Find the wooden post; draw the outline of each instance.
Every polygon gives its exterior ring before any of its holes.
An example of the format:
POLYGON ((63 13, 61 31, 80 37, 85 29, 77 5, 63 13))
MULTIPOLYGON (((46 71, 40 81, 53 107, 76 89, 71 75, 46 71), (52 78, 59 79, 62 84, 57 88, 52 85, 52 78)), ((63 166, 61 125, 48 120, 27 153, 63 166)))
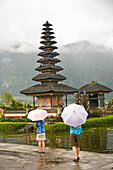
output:
POLYGON ((35 110, 35 96, 33 96, 33 107, 35 110))
POLYGON ((98 93, 98 107, 100 107, 100 97, 98 93))
POLYGON ((52 94, 51 97, 51 108, 53 106, 52 99, 52 94))
POLYGON ((67 95, 65 95, 65 99, 66 105, 67 107, 67 95))

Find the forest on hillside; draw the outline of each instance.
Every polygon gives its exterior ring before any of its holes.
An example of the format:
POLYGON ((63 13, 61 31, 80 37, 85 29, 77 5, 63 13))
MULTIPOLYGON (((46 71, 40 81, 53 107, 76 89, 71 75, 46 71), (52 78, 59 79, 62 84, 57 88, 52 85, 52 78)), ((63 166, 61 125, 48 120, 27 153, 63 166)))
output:
MULTIPOLYGON (((77 89, 89 83, 89 82, 96 81, 112 89, 113 89, 113 50, 107 48, 102 45, 96 45, 91 43, 87 41, 82 41, 84 42, 80 42, 66 45, 61 47, 57 50, 60 54, 61 55, 57 57, 62 61, 57 65, 60 65, 64 70, 58 73, 64 75, 67 79, 61 83, 77 88, 77 89)), ((39 51, 37 49, 37 53, 33 52, 28 54, 22 53, 11 53, 7 51, 3 53, 0 53, 0 61, 1 59, 0 66, 0 94, 3 94, 4 92, 8 92, 16 96, 21 96, 20 91, 33 85, 37 83, 31 79, 36 76, 40 72, 35 71, 35 68, 39 66, 39 62, 38 64, 37 61, 40 57, 36 55, 39 51)), ((112 98, 113 94, 113 93, 111 93, 106 97, 108 98, 112 98)))

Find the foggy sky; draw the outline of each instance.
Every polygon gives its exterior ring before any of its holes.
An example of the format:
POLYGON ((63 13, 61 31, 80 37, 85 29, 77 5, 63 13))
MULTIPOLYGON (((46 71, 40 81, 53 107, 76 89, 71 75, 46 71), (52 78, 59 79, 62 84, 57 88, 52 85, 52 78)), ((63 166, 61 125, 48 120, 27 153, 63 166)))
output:
POLYGON ((58 41, 58 46, 67 44, 79 41, 87 40, 91 41, 95 43, 99 43, 109 47, 113 48, 113 1, 111 0, 17 0, 0 0, 0 51, 7 50, 13 51, 15 46, 19 44, 19 48, 17 49, 27 52, 31 51, 35 51, 38 47, 41 39, 40 39, 42 30, 42 26, 47 20, 54 26, 52 27, 54 30, 57 43, 58 41))

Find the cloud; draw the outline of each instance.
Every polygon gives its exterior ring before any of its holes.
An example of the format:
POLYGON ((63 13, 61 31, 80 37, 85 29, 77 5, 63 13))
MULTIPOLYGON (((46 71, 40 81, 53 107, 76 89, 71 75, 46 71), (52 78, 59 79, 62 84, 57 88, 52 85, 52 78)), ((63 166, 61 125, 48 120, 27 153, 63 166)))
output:
POLYGON ((13 66, 12 62, 10 58, 4 57, 1 62, 6 65, 9 66, 13 66))
MULTIPOLYGON (((1 26, 0 37, 0 50, 7 49, 11 46, 13 42, 26 42, 31 44, 35 44, 39 45, 42 30, 42 26, 47 20, 53 24, 53 28, 55 33, 56 40, 58 43, 58 45, 61 45, 78 41, 83 40, 88 40, 98 42, 112 46, 113 42, 113 12, 112 8, 113 4, 112 0, 53 0, 21 0, 17 1, 13 0, 2 0, 0 6, 0 20, 1 26)), ((22 48, 26 50, 26 47, 20 47, 22 48)), ((15 49, 10 49, 13 50, 15 49)))
POLYGON ((19 43, 21 42, 16 42, 10 46, 8 50, 8 52, 13 53, 30 53, 37 52, 37 49, 35 45, 25 42, 23 42, 19 43))

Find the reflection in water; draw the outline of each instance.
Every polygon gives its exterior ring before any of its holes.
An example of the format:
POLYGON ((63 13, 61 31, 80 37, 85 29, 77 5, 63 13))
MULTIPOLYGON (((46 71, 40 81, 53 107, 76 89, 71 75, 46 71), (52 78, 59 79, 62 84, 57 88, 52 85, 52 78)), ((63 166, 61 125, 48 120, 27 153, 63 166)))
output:
MULTIPOLYGON (((98 128, 91 128, 83 129, 83 134, 81 136, 81 150, 91 151, 98 152, 109 153, 113 153, 113 127, 109 128, 104 127, 100 127, 98 128)), ((46 144, 47 146, 56 147, 67 148, 71 148, 70 145, 69 132, 61 132, 57 133, 47 134, 47 139, 46 144)))
POLYGON ((38 159, 38 163, 39 167, 45 166, 45 155, 39 155, 38 159))
MULTIPOLYGON (((99 128, 93 128, 83 129, 83 133, 81 136, 81 150, 91 151, 98 152, 109 153, 113 153, 113 127, 105 128, 107 127, 101 127, 99 128)), ((46 131, 46 146, 51 147, 70 149, 71 148, 70 143, 70 136, 69 131, 65 131, 67 132, 63 132, 47 133, 46 131)), ((0 136, 0 142, 15 143, 22 144, 26 144, 37 145, 37 143, 35 139, 36 134, 34 133, 22 133, 14 132, 16 133, 11 133, 9 134, 5 133, 1 133, 0 136)))
POLYGON ((12 134, 10 133, 6 134, 8 133, 0 133, 0 142, 7 143, 11 143, 26 144, 34 144, 36 137, 35 139, 35 134, 33 133, 21 133, 21 134, 16 132, 12 134))
POLYGON ((27 144, 32 144, 32 141, 36 140, 35 139, 35 137, 34 133, 29 133, 31 132, 27 133, 26 138, 27 144))
POLYGON ((47 165, 57 165, 61 162, 54 160, 50 160, 50 157, 48 160, 48 154, 46 157, 45 154, 40 154, 38 158, 38 163, 39 167, 43 167, 47 165))
POLYGON ((78 162, 77 163, 76 161, 75 166, 73 170, 80 170, 80 166, 78 162))
POLYGON ((86 150, 90 151, 91 150, 101 152, 105 151, 103 152, 105 152, 107 148, 107 135, 108 131, 105 129, 101 129, 101 132, 100 129, 97 128, 93 129, 95 128, 87 130, 86 130, 85 134, 82 135, 82 141, 81 146, 82 150, 86 150))

